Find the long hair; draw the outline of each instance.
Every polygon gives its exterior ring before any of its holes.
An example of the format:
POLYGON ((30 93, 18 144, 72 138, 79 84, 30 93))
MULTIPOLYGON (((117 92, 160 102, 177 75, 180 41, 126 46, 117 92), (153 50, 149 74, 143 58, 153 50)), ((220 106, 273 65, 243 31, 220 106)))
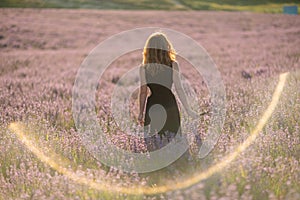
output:
POLYGON ((143 64, 152 75, 156 74, 159 70, 159 65, 154 65, 157 64, 170 66, 173 61, 176 61, 176 53, 171 43, 167 38, 165 34, 161 32, 156 32, 152 34, 151 34, 147 40, 143 51, 143 64), (146 65, 149 64, 151 65, 146 65))

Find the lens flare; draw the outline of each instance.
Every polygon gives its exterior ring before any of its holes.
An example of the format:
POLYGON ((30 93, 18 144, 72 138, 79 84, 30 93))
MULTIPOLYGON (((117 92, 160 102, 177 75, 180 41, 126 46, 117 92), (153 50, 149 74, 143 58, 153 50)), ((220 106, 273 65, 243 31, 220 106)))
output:
POLYGON ((182 189, 189 187, 203 180, 208 178, 214 174, 220 171, 236 158, 238 155, 251 145, 265 125, 274 111, 278 103, 284 87, 288 74, 289 73, 284 73, 280 75, 279 81, 273 94, 272 99, 268 107, 260 119, 254 130, 252 131, 250 135, 242 144, 238 146, 234 152, 224 157, 220 162, 209 168, 205 171, 186 180, 181 182, 175 183, 171 185, 167 185, 154 187, 144 186, 122 187, 114 185, 109 185, 104 181, 98 180, 96 181, 87 177, 78 174, 72 170, 65 167, 69 165, 67 160, 63 158, 57 154, 51 151, 47 151, 47 154, 32 140, 24 133, 25 128, 24 124, 17 122, 9 124, 9 129, 14 132, 19 140, 34 154, 44 163, 48 165, 55 170, 77 183, 86 185, 96 190, 114 192, 118 192, 126 194, 139 195, 143 194, 150 195, 156 194, 163 193, 170 191, 182 189))

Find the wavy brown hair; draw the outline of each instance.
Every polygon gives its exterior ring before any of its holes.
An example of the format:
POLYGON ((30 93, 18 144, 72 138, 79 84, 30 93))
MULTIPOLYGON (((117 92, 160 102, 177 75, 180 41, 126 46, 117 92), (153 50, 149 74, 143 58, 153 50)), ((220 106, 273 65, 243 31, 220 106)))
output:
MULTIPOLYGON (((152 34, 151 34, 147 40, 143 51, 143 65, 153 63, 165 65, 170 66, 173 61, 176 61, 176 53, 171 43, 163 32, 156 32, 152 34)), ((152 74, 155 74, 157 71, 157 67, 152 67, 148 69, 152 71, 152 74)))

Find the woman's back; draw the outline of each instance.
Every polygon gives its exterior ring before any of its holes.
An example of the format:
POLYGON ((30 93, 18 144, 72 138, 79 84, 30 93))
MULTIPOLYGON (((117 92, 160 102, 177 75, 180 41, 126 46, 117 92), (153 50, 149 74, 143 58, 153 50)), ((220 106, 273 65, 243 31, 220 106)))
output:
MULTIPOLYGON (((151 94, 148 98, 147 101, 145 119, 145 126, 150 125, 150 135, 157 133, 161 136, 163 135, 167 136, 167 140, 175 136, 178 131, 180 131, 180 119, 179 112, 176 100, 174 95, 171 90, 173 82, 173 73, 172 64, 169 66, 158 64, 149 64, 145 66, 145 77, 147 85, 151 89, 151 94), (149 113, 150 109, 153 105, 159 105, 163 107, 164 111, 158 110, 157 111, 153 110, 152 113, 152 120, 149 113), (163 126, 161 127, 160 123, 156 123, 156 121, 161 122, 165 122, 163 126), (164 114, 160 112, 165 112, 166 116, 164 118, 164 114)), ((165 143, 155 147, 154 149, 160 148, 167 144, 165 143)))
POLYGON ((173 95, 171 91, 172 86, 173 82, 173 70, 171 66, 162 65, 158 64, 148 64, 151 66, 146 66, 145 75, 147 85, 150 89, 151 91, 151 97, 155 97, 161 99, 163 103, 163 101, 168 101, 168 96, 173 95), (155 66, 156 70, 152 70, 155 66))

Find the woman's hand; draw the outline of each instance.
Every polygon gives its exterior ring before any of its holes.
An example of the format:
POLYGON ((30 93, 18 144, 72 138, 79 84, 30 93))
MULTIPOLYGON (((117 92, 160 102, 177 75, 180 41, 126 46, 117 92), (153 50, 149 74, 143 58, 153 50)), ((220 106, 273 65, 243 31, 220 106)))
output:
POLYGON ((141 126, 145 125, 144 124, 143 113, 140 113, 138 117, 138 121, 141 126))

